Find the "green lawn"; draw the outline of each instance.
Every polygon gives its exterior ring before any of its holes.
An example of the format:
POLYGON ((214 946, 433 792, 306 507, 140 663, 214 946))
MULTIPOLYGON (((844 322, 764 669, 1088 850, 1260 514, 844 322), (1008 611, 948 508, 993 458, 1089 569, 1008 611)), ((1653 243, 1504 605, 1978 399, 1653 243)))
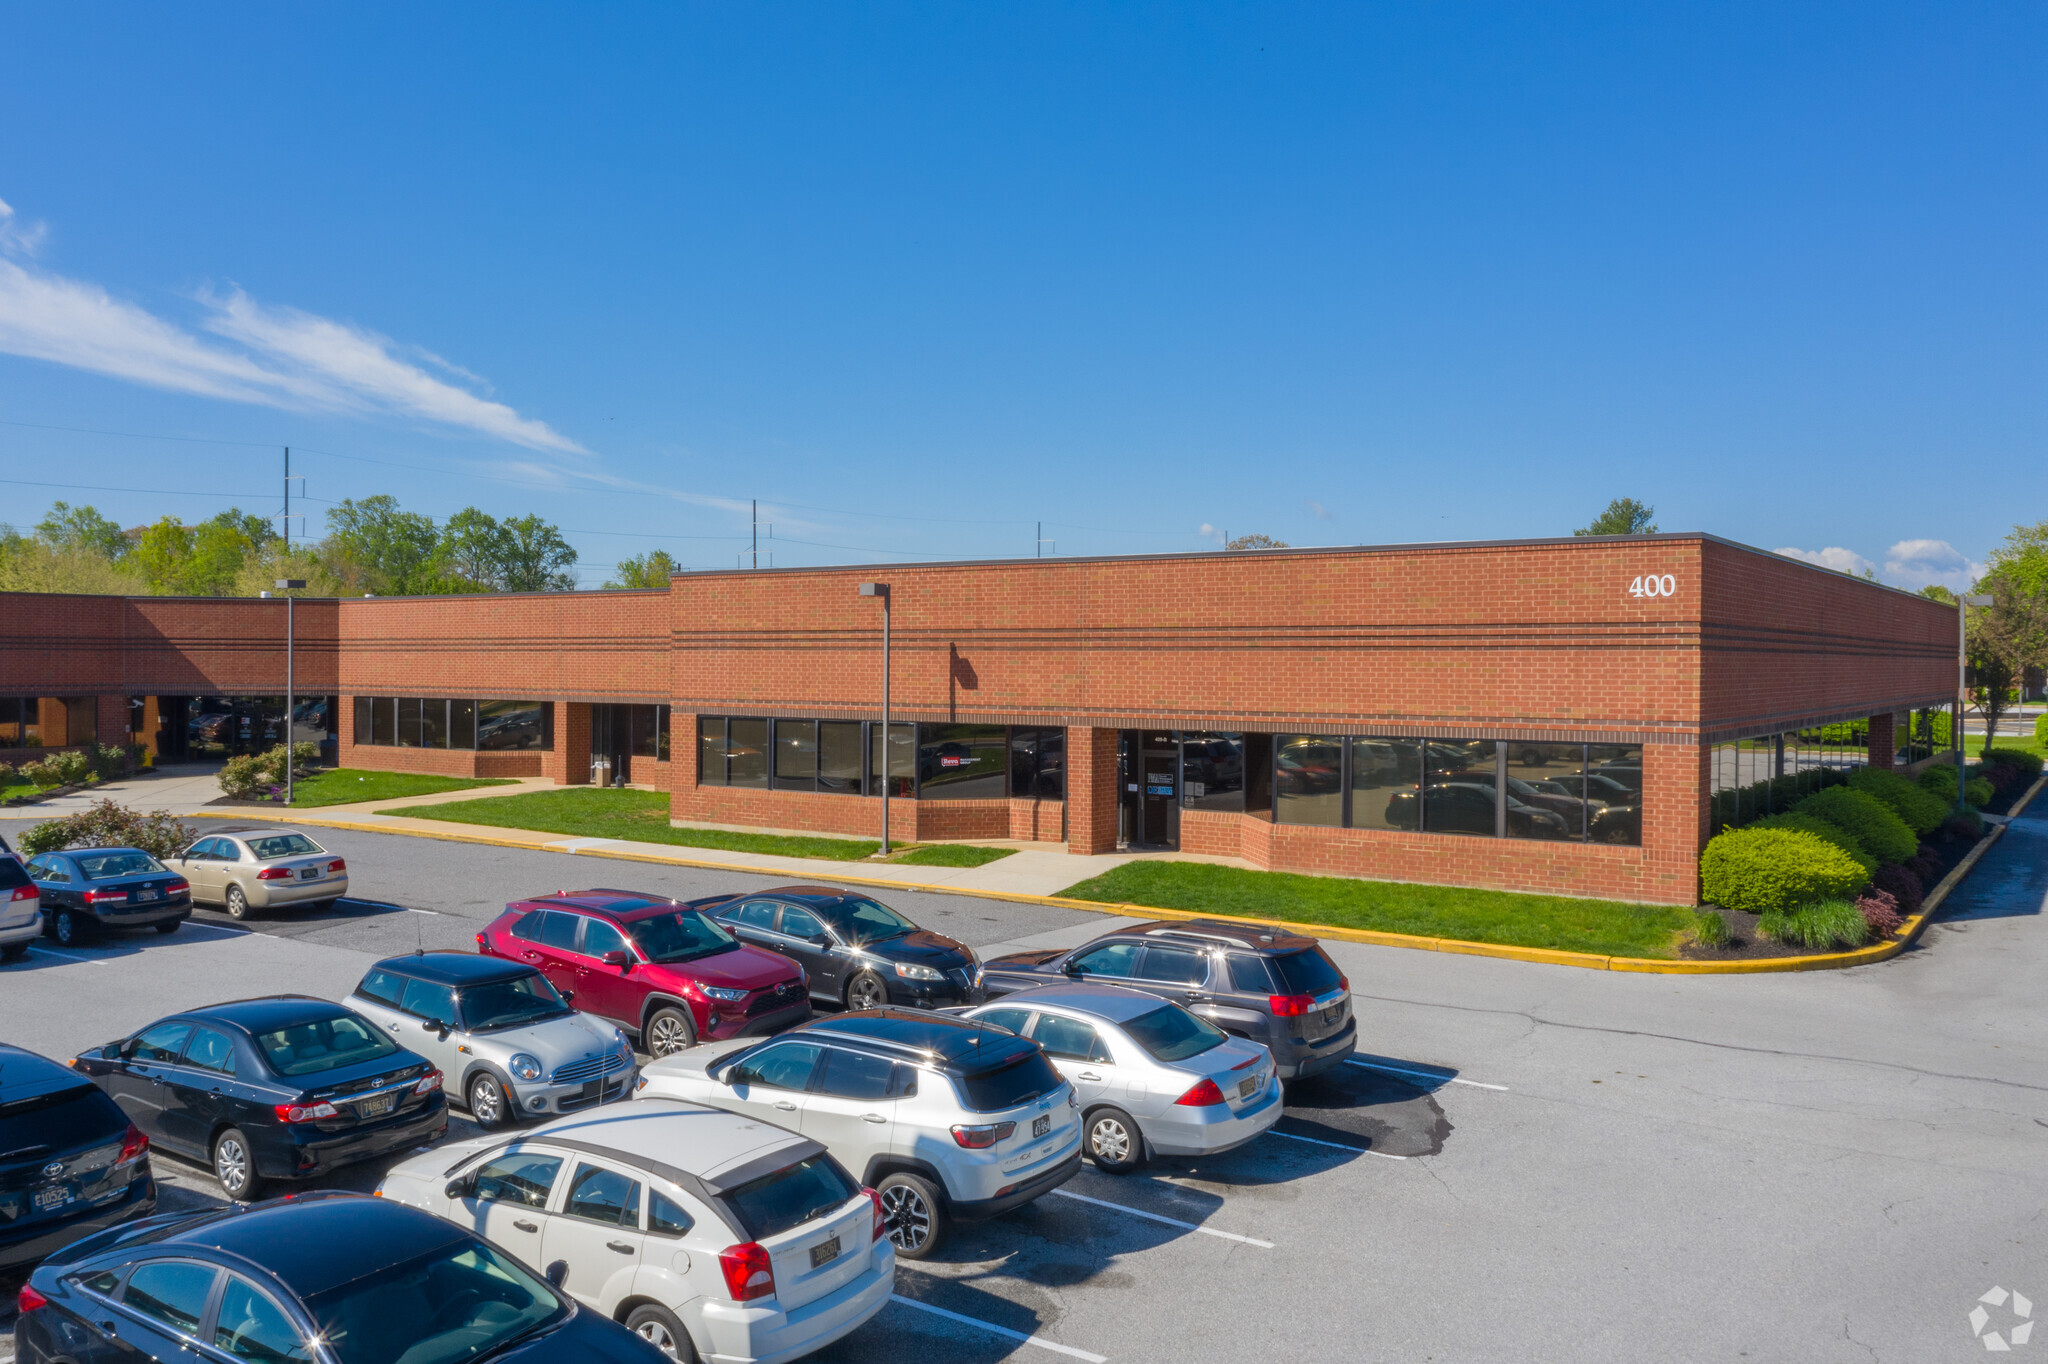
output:
POLYGON ((320 770, 295 782, 292 808, 309 808, 367 801, 393 799, 443 792, 512 784, 508 779, 477 779, 338 768, 320 770))
POLYGON ((1689 909, 1549 896, 1252 871, 1209 864, 1145 860, 1126 864, 1061 892, 1072 898, 1502 944, 1634 957, 1673 958, 1680 932, 1694 923, 1689 909))
POLYGON ((875 840, 761 834, 670 827, 670 798, 662 793, 590 787, 573 787, 382 812, 412 817, 550 832, 575 836, 611 838, 772 855, 852 861, 871 856, 879 847, 875 840))
MULTIPOLYGON (((1994 737, 1992 746, 1996 748, 2019 750, 2048 757, 2048 749, 2034 736, 2031 718, 2015 729, 2008 729, 2006 721, 2001 723, 2000 732, 1994 737)), ((1973 756, 1980 753, 1984 747, 1983 736, 1965 735, 1966 751, 1973 756)))
POLYGON ((21 782, 16 784, 0 785, 0 801, 33 795, 37 789, 32 783, 21 782))
POLYGON ((928 866, 971 867, 980 866, 1010 855, 1016 850, 957 844, 936 844, 913 848, 910 852, 891 857, 891 863, 928 866))

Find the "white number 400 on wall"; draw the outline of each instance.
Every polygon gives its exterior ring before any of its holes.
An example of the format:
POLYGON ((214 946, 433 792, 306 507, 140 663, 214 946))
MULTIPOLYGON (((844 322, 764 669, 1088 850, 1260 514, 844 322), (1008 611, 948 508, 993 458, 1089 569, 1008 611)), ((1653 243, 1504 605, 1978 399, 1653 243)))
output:
POLYGON ((1675 577, 1669 574, 1659 575, 1640 575, 1632 581, 1628 590, 1632 597, 1649 597, 1670 596, 1675 593, 1676 586, 1675 577))

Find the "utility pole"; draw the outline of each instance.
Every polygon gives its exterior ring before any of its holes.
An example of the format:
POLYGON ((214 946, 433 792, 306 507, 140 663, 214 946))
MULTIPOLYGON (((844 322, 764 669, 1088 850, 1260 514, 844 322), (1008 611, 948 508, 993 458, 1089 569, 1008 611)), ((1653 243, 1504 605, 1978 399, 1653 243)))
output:
POLYGON ((287 610, 287 667, 284 726, 286 769, 287 806, 291 805, 295 792, 294 713, 295 708, 294 645, 295 637, 294 624, 295 598, 290 593, 306 588, 306 580, 276 579, 275 588, 286 592, 287 610))
POLYGON ((758 510, 758 499, 753 499, 751 503, 752 511, 752 568, 758 570, 758 543, 759 533, 758 510))
POLYGON ((1954 716, 1952 723, 1952 747, 1957 779, 1956 813, 1961 814, 1966 804, 1964 793, 1966 770, 1963 731, 1967 708, 1967 646, 1966 615, 1969 606, 1988 607, 1995 602, 1992 594, 1958 595, 1958 683, 1954 716))
POLYGON ((284 446, 284 466, 283 539, 285 551, 288 557, 290 550, 290 493, 289 486, 291 479, 289 468, 289 446, 284 446))
POLYGON ((881 806, 882 818, 881 843, 876 858, 887 859, 890 851, 890 835, 888 808, 890 778, 890 631, 891 597, 889 584, 876 582, 859 583, 859 595, 865 597, 879 597, 883 608, 882 631, 882 715, 880 749, 881 806))

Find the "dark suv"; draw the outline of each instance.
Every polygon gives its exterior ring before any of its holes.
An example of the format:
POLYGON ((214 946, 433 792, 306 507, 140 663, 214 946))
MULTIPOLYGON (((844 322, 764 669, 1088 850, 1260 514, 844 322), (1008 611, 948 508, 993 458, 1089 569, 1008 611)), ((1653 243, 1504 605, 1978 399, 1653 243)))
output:
POLYGON ((0 1044, 0 1233, 0 1273, 31 1265, 74 1240, 156 1211, 157 1192, 150 1165, 148 1138, 89 1079, 62 1065, 12 1045, 0 1044))
POLYGON ((829 886, 795 885, 759 892, 691 901, 745 942, 785 955, 805 969, 812 998, 855 1010, 895 1005, 931 1008, 981 1003, 979 959, 966 944, 923 928, 870 897, 829 886))
POLYGON ((1138 989, 1181 1005, 1230 1033, 1264 1043, 1274 1055, 1282 1079, 1305 1078, 1340 1063, 1356 1049, 1356 1031, 1347 980, 1313 938, 1253 925, 1195 920, 1143 923, 1120 929, 1074 949, 1017 952, 984 963, 985 989, 990 998, 1065 978, 1138 989))

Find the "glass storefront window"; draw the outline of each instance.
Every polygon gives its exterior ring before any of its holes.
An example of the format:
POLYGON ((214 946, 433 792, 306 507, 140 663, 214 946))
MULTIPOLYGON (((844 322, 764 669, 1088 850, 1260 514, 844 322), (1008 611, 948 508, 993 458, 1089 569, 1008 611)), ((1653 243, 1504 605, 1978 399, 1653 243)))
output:
POLYGON ((1345 741, 1337 736, 1285 734, 1274 736, 1274 809, 1277 822, 1339 828, 1343 823, 1343 757, 1345 741))
POLYGON ((419 698, 397 697, 397 747, 419 747, 421 739, 421 714, 422 704, 419 698))
POLYGON ((1015 728, 1010 731, 1010 796, 1021 799, 1063 799, 1064 730, 1057 728, 1015 728))
POLYGON ((652 758, 660 762, 668 759, 668 729, 669 707, 662 705, 633 705, 616 707, 615 711, 628 728, 628 751, 631 756, 652 758))
POLYGON ((395 698, 387 697, 372 698, 372 743, 385 746, 394 746, 397 741, 397 703, 395 698))
POLYGON ((862 792, 862 723, 857 721, 821 721, 818 726, 818 789, 827 792, 858 795, 862 792))
POLYGON ((817 722, 805 720, 776 720, 774 724, 774 785, 777 789, 816 790, 818 775, 817 722))
POLYGON ((723 786, 727 784, 726 757, 726 720, 722 717, 698 716, 699 785, 723 786))
POLYGON ((543 702, 524 700, 483 700, 478 702, 477 747, 482 750, 552 749, 552 706, 543 702))
POLYGON ((477 702, 467 699, 456 699, 449 702, 449 748, 471 751, 477 747, 477 702))
POLYGON ((1584 797, 1584 745, 1507 740, 1506 791, 1508 836, 1519 838, 1565 838, 1582 841, 1586 836, 1587 806, 1584 797), (1545 812, 1556 817, 1555 823, 1532 812, 1545 812))
MULTIPOLYGON (((888 727, 887 791, 891 797, 913 797, 916 793, 917 752, 917 726, 909 723, 892 723, 888 727)), ((879 722, 869 725, 869 768, 868 795, 879 796, 883 790, 881 743, 883 727, 879 722)))
POLYGON ((1419 782, 1421 745, 1416 739, 1364 737, 1351 740, 1351 822, 1353 827, 1416 830, 1419 819, 1419 782))
POLYGON ((424 699, 418 702, 421 710, 420 746, 424 748, 448 748, 448 702, 444 699, 424 699))
POLYGON ((768 721, 764 719, 734 719, 729 720, 727 753, 728 767, 728 785, 765 790, 768 786, 768 721))
POLYGON ((1641 844, 1643 792, 1643 748, 1638 745, 1587 745, 1586 768, 1589 799, 1588 836, 1591 841, 1630 845, 1641 844), (1598 809, 1591 805, 1594 798, 1604 802, 1598 809))
POLYGON ((1432 740, 1423 743, 1425 809, 1424 832, 1494 837, 1497 823, 1494 741, 1432 740))
POLYGON ((917 758, 918 794, 922 800, 998 799, 1007 795, 1008 735, 1003 726, 967 725, 919 725, 917 758))
POLYGON ((1182 769, 1181 808, 1236 812, 1245 809, 1245 742, 1242 733, 1185 732, 1180 736, 1182 769))

